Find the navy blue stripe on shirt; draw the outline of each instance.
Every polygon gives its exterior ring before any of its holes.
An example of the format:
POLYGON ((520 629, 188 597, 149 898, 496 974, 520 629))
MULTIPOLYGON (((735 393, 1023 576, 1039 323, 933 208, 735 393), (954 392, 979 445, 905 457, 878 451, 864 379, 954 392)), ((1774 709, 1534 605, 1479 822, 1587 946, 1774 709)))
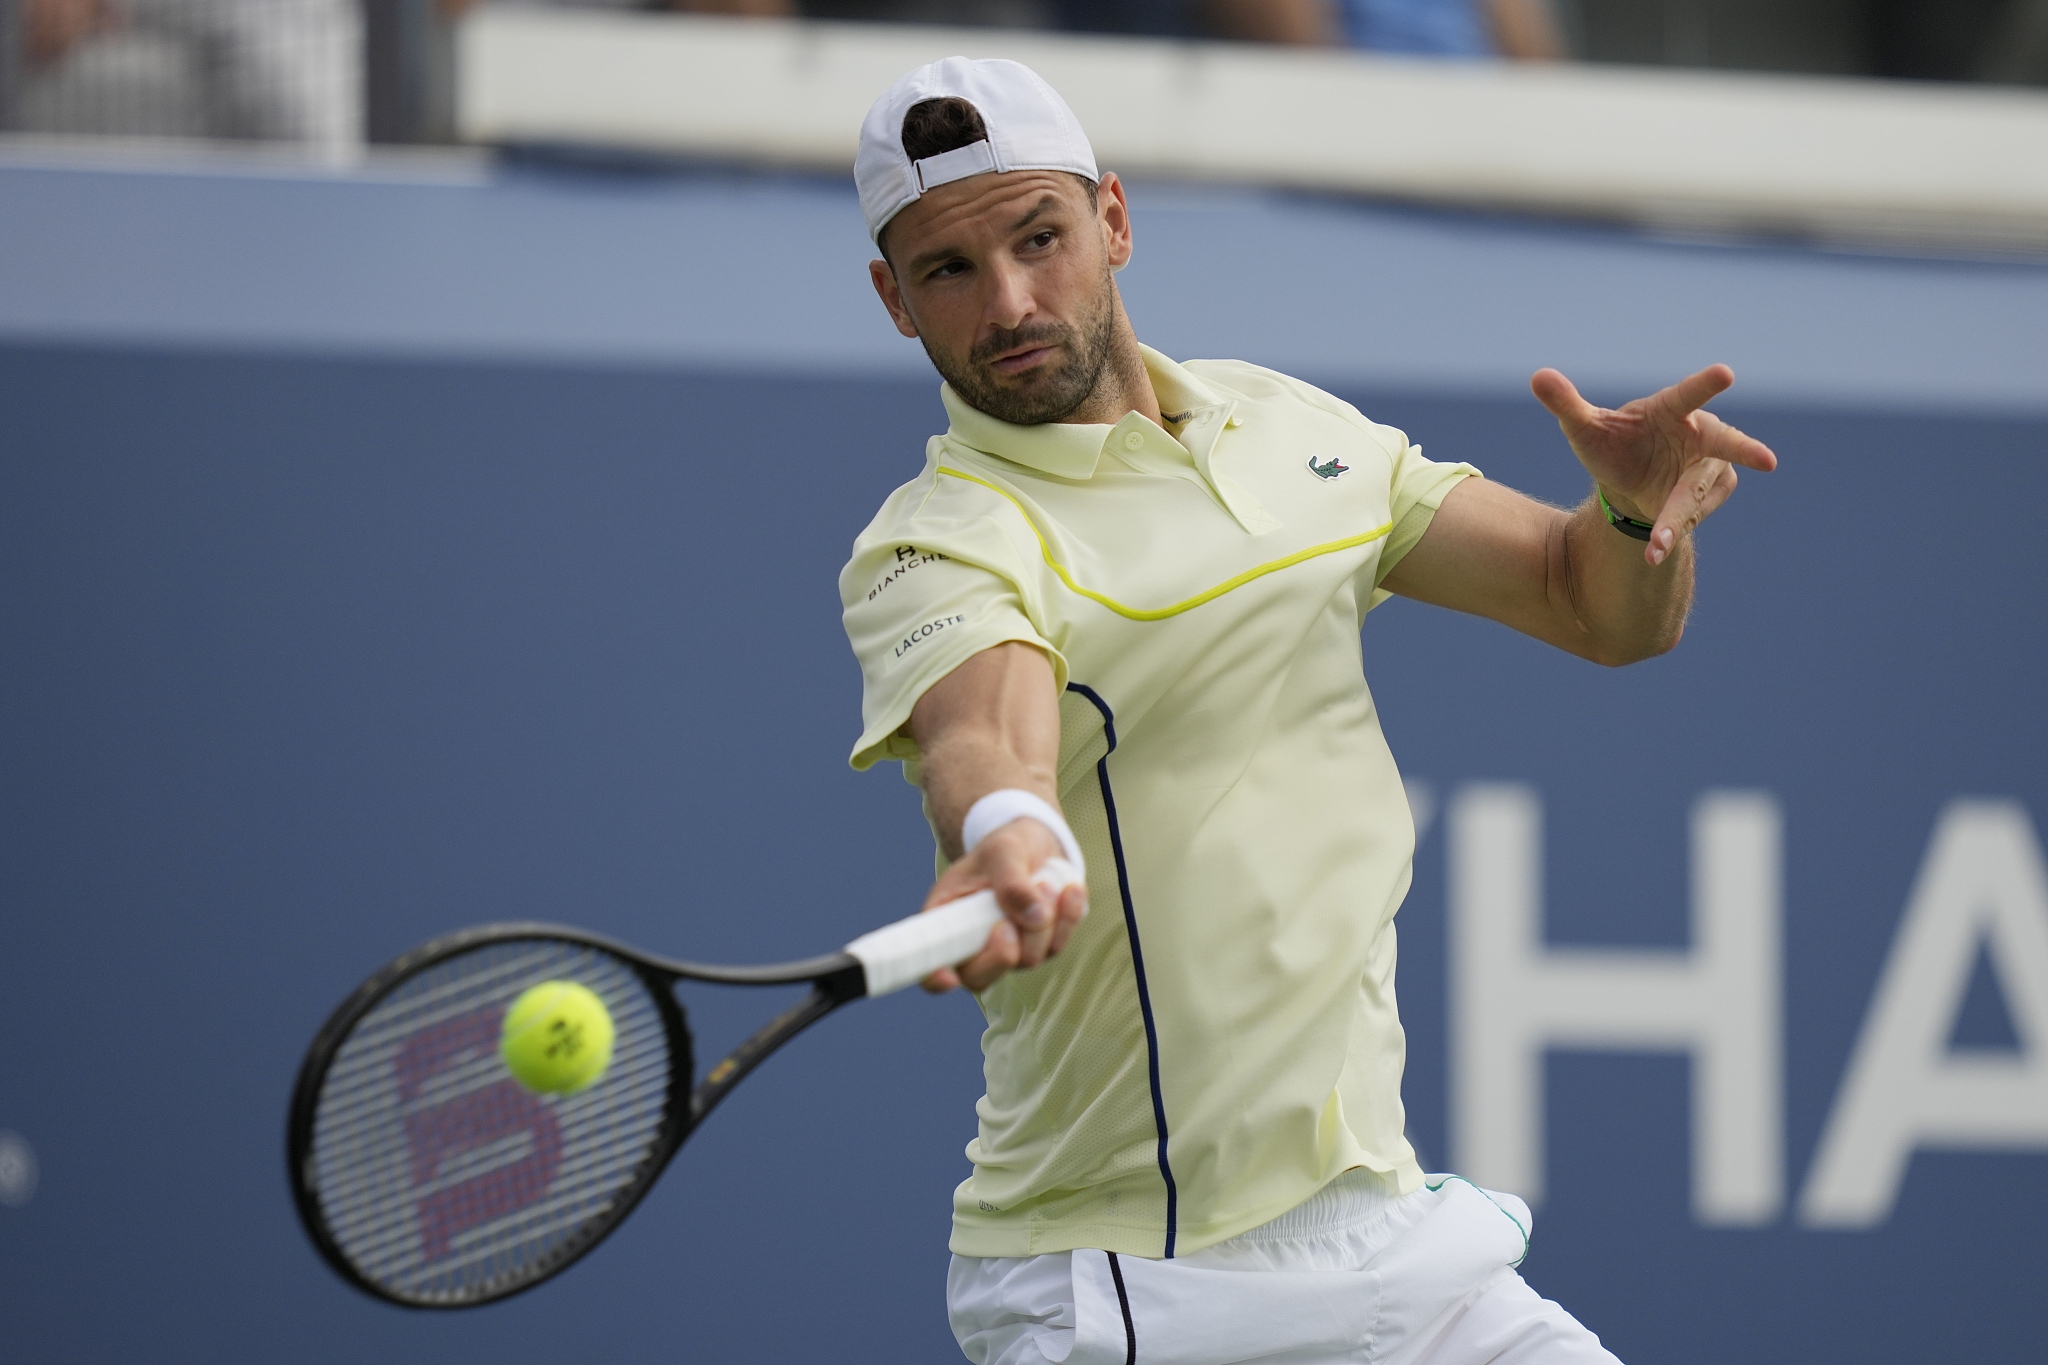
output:
POLYGON ((1177 1232, 1177 1189, 1169 1161, 1169 1135, 1163 1100, 1158 1037, 1144 966, 1139 932, 1107 762, 1117 743, 1113 711, 1091 687, 1070 682, 1067 689, 1084 697, 1102 714, 1108 747, 1097 765, 1098 780, 1105 807, 1108 832, 1115 860, 1119 889, 1147 1043, 1150 1085, 1157 1135, 1157 1160, 1166 1191, 1166 1224, 1163 1257, 1173 1259, 1177 1232))

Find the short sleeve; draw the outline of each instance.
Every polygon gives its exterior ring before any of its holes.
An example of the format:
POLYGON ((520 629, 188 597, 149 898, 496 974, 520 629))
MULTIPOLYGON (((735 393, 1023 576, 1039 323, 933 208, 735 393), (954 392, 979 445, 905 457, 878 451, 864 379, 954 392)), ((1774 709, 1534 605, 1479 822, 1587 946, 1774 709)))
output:
POLYGON ((1440 463, 1424 459, 1420 447, 1402 437, 1401 451, 1394 461, 1390 502, 1391 529, 1375 570, 1373 606, 1389 595, 1378 587, 1387 575, 1421 539, 1450 488, 1469 477, 1483 477, 1475 467, 1465 463, 1440 463))
POLYGON ((849 761, 859 771, 885 759, 914 760, 919 755, 905 728, 913 708, 926 690, 976 653, 1013 640, 1043 649, 1054 665, 1057 685, 1064 690, 1067 664, 1029 619, 1017 584, 999 570, 963 557, 957 528, 932 540, 864 536, 840 578, 845 630, 863 672, 863 731, 849 761))

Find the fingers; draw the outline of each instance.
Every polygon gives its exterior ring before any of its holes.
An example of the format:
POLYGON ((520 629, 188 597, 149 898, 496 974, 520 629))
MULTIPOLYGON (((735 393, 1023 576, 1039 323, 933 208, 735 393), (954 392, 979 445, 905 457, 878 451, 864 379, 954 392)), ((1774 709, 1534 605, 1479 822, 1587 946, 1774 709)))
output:
POLYGON ((1734 383, 1734 372, 1726 364, 1716 364, 1697 372, 1659 392, 1651 401, 1674 410, 1679 416, 1691 413, 1727 389, 1734 383))
POLYGON ((936 972, 923 983, 927 990, 940 994, 958 984, 977 994, 1010 972, 1038 965, 1054 956, 1064 947, 1085 915, 1087 900, 1085 887, 1074 886, 1061 891, 1050 943, 1036 960, 1027 960, 1026 941, 1009 918, 996 925, 982 951, 955 969, 936 972))
MULTIPOLYGON (((1777 457, 1766 445, 1708 412, 1694 412, 1687 418, 1698 438, 1689 455, 1690 461, 1668 493, 1645 550, 1645 560, 1655 567, 1668 557, 1680 536, 1690 534, 1704 518, 1720 507, 1737 487, 1737 465, 1768 473, 1777 467, 1777 457)), ((1733 376, 1726 366, 1714 366, 1665 392, 1671 394, 1704 377, 1724 389, 1733 376)))
POLYGON ((1538 371, 1531 388, 1559 420, 1578 457, 1601 486, 1656 518, 1643 556, 1653 566, 1663 563, 1687 535, 1734 491, 1736 466, 1767 472, 1776 468, 1777 456, 1766 446, 1701 407, 1731 387, 1736 376, 1729 366, 1716 363, 1613 413, 1589 406, 1564 377, 1553 370, 1538 371))
POLYGON ((1571 382, 1559 371, 1545 367, 1534 374, 1530 382, 1531 390, 1538 399, 1558 420, 1567 433, 1591 422, 1601 410, 1585 400, 1571 382))
POLYGON ((1776 468, 1778 460, 1769 447, 1710 413, 1698 413, 1694 419, 1707 456, 1763 472, 1770 472, 1776 468))
MULTIPOLYGON (((998 906, 1017 933, 1019 954, 1016 966, 1031 967, 1043 962, 1052 946, 1059 896, 1036 880, 1034 875, 1047 856, 1019 827, 1027 822, 1019 822, 991 834, 976 851, 989 887, 995 893, 998 906)), ((1043 830, 1035 822, 1028 822, 1029 830, 1043 830)))
POLYGON ((1055 955, 1064 949, 1086 914, 1088 901, 1086 885, 1075 885, 1063 889, 1059 894, 1053 938, 1048 956, 1055 955))
POLYGON ((1738 476, 1733 466, 1719 459, 1703 459, 1691 466, 1674 486, 1660 511, 1645 552, 1645 558, 1652 566, 1660 564, 1667 558, 1681 535, 1688 535, 1734 491, 1738 476))
POLYGON ((1006 974, 1022 965, 1019 939, 1015 926, 1007 920, 996 925, 982 951, 955 969, 959 981, 966 989, 979 993, 1006 974))
POLYGON ((983 889, 992 890, 1005 917, 991 932, 981 951, 955 968, 931 973, 922 985, 937 994, 961 986, 979 992, 1010 971, 1039 965, 1065 947, 1085 916, 1088 901, 1086 885, 1051 886, 1038 880, 1038 871, 1061 850, 1054 836, 1035 820, 1021 819, 990 834, 972 853, 949 868, 935 883, 926 900, 926 910, 983 889))

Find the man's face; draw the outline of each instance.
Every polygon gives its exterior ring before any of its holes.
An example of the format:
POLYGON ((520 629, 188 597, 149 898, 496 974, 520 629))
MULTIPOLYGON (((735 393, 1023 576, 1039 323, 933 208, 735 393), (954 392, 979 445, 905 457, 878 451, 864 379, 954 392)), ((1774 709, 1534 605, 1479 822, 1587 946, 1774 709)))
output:
POLYGON ((871 262, 871 278, 901 333, 921 340, 933 364, 952 387, 973 406, 1005 421, 1026 424, 1060 421, 1080 407, 1094 391, 1111 356, 1119 315, 1111 271, 1129 259, 1131 242, 1123 191, 1114 174, 1103 178, 1093 205, 1081 180, 1062 172, 1022 171, 974 176, 934 189, 896 215, 882 234, 887 260, 871 262))

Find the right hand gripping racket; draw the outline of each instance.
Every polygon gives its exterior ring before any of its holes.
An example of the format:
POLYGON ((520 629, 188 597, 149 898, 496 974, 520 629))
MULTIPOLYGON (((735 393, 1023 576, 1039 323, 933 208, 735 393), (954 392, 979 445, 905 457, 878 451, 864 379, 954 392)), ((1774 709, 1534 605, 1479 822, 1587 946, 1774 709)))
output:
MULTIPOLYGON (((745 1075, 806 1027, 851 1000, 890 993, 976 954, 1002 916, 990 891, 982 891, 861 936, 839 953, 778 966, 720 967, 660 959, 582 931, 537 923, 489 924, 436 939, 394 961, 364 982, 322 1026, 300 1069, 287 1124, 289 1175, 300 1218, 321 1255, 349 1282, 380 1299, 417 1308, 462 1308, 504 1299, 557 1274, 590 1250, 632 1211, 691 1132, 745 1075), (533 1093, 514 1079, 499 1054, 500 1031, 508 1006, 531 986, 561 979, 581 983, 603 999, 616 1026, 611 1065, 589 1088, 566 1095, 533 1093), (812 984, 809 996, 758 1030, 697 1082, 687 1017, 672 988, 681 979, 743 985, 812 984)), ((1080 880, 1069 863, 1052 858, 1037 876, 1051 890, 1080 880)))

